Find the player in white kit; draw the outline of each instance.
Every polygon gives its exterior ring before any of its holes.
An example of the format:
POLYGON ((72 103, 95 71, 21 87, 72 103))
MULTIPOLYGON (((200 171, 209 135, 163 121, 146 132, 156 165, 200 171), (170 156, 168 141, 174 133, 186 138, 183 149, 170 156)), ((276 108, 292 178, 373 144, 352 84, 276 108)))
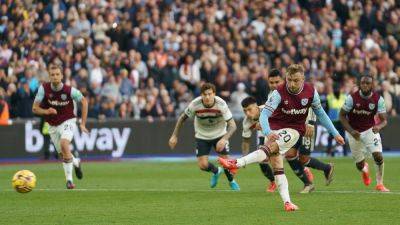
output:
POLYGON ((224 172, 228 180, 232 190, 240 190, 239 186, 233 177, 229 170, 218 167, 208 161, 208 156, 213 147, 220 157, 228 158, 229 152, 229 139, 236 130, 236 124, 232 117, 232 114, 225 101, 216 95, 216 89, 214 85, 210 83, 204 83, 201 88, 201 96, 193 100, 178 119, 174 130, 169 140, 169 145, 171 149, 175 148, 178 141, 178 134, 184 122, 188 118, 194 118, 194 123, 196 143, 196 154, 199 168, 204 171, 213 173, 210 183, 211 188, 216 187, 220 175, 224 172))

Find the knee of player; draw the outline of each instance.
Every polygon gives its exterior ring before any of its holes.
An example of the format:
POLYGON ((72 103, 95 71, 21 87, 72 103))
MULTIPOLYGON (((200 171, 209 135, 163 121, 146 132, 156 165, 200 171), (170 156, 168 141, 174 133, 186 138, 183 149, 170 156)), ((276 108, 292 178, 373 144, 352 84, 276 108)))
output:
POLYGON ((70 163, 74 160, 73 159, 72 157, 64 157, 63 155, 63 159, 62 159, 64 163, 70 163))
POLYGON ((376 164, 379 165, 383 164, 383 158, 382 153, 378 152, 380 153, 373 153, 373 157, 376 164))
POLYGON ((357 169, 361 171, 363 169, 364 165, 364 161, 363 161, 356 163, 356 165, 357 169))
POLYGON ((70 142, 70 141, 63 139, 61 139, 60 142, 60 146, 63 148, 69 148, 70 142))
POLYGON ((264 145, 268 147, 271 153, 277 153, 279 152, 279 148, 278 144, 274 141, 272 142, 268 142, 264 145))
POLYGON ((208 162, 199 162, 198 165, 200 170, 206 170, 208 167, 208 162))

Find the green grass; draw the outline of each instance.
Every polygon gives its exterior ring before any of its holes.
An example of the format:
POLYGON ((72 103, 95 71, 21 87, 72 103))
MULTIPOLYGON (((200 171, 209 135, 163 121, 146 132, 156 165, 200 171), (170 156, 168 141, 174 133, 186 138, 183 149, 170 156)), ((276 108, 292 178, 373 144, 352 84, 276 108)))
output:
POLYGON ((313 170, 317 191, 308 195, 297 194, 303 186, 286 164, 285 166, 289 181, 292 200, 301 208, 298 212, 285 213, 278 193, 265 193, 266 179, 262 176, 257 165, 249 166, 241 171, 237 177, 242 190, 238 192, 230 191, 225 177, 221 176, 220 182, 215 190, 209 188, 209 174, 198 170, 195 162, 179 163, 123 162, 103 163, 96 162, 84 164, 84 179, 80 181, 76 180, 77 190, 66 190, 61 163, 0 166, 0 224, 142 224, 156 225, 161 224, 252 224, 319 224, 399 224, 400 183, 399 178, 400 158, 386 158, 385 183, 392 191, 391 195, 373 192, 374 181, 369 188, 363 185, 351 159, 336 159, 336 176, 331 186, 325 186, 322 174, 313 170), (35 190, 27 194, 19 194, 11 189, 11 178, 14 172, 21 169, 28 169, 34 172, 39 180, 35 190))

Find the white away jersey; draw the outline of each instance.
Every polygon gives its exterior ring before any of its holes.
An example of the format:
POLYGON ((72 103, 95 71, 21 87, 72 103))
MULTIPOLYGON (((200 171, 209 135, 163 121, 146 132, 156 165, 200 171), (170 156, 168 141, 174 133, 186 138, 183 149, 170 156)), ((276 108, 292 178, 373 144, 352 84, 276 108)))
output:
MULTIPOLYGON (((255 120, 252 119, 245 116, 242 123, 243 128, 242 135, 243 138, 250 138, 253 130, 257 130, 257 135, 258 137, 263 136, 261 132, 260 131, 261 128, 259 124, 259 118, 258 118, 255 120)), ((260 111, 263 109, 264 105, 261 105, 260 107, 259 105, 260 111)))
POLYGON ((201 97, 198 97, 191 102, 184 112, 189 118, 194 118, 195 137, 199 139, 210 140, 218 138, 226 134, 226 130, 227 122, 232 118, 232 114, 224 100, 217 96, 215 96, 215 104, 211 107, 207 108, 203 105, 201 97))

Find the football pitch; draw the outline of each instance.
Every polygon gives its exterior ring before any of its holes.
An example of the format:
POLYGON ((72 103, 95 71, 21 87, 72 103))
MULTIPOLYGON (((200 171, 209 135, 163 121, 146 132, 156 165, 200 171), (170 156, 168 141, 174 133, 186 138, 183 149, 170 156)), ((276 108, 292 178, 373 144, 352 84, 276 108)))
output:
MULTIPOLYGON (((241 187, 241 192, 230 191, 225 175, 221 175, 219 185, 214 189, 209 188, 210 174, 199 170, 195 162, 142 162, 138 161, 108 162, 87 162, 83 164, 84 180, 75 180, 78 189, 66 191, 62 163, 4 165, 0 165, 0 224, 147 224, 151 225, 166 224, 232 224, 319 224, 400 224, 400 211, 398 206, 400 202, 400 158, 385 158, 385 183, 392 193, 378 193, 374 191, 375 181, 367 188, 362 184, 360 176, 350 158, 334 159, 326 158, 322 161, 332 161, 336 164, 334 182, 329 186, 325 186, 322 173, 312 170, 315 178, 316 191, 306 195, 298 194, 303 185, 285 163, 285 169, 289 182, 292 201, 301 208, 297 212, 285 212, 279 194, 264 192, 267 181, 261 174, 258 165, 251 165, 238 172, 237 180, 241 187), (36 188, 30 194, 20 194, 11 189, 11 179, 16 170, 29 169, 36 174, 38 183, 36 188)), ((372 176, 374 181, 374 164, 369 161, 372 176)))

